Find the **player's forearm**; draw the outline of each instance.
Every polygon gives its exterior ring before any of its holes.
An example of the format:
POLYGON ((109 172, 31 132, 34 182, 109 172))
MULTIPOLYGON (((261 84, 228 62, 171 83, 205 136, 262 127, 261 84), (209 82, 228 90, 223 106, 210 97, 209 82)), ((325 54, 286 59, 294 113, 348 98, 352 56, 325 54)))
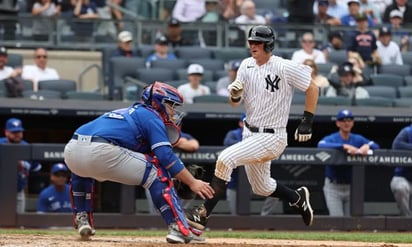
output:
POLYGON ((186 168, 184 168, 178 173, 174 176, 177 179, 183 183, 187 185, 190 185, 196 181, 194 180, 196 180, 186 168))
POLYGON ((313 114, 316 112, 317 100, 318 102, 319 89, 315 84, 313 80, 312 80, 306 92, 305 109, 305 111, 309 112, 313 114))

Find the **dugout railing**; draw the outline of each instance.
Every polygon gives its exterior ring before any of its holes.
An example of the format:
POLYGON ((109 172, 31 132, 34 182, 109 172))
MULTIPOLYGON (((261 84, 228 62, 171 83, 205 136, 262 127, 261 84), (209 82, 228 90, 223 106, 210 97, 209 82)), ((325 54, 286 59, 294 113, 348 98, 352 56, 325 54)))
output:
MULTIPOLYGON (((381 149, 375 151, 373 155, 367 156, 348 156, 338 150, 310 148, 288 148, 278 159, 273 161, 272 165, 289 164, 324 165, 330 164, 335 165, 352 165, 351 217, 331 217, 324 215, 316 215, 312 230, 412 230, 412 221, 408 218, 393 216, 363 216, 364 195, 365 191, 364 186, 365 166, 412 166, 412 152, 381 149)), ((64 144, 48 144, 38 143, 26 145, 0 144, 0 204, 2 208, 0 212, 0 227, 31 227, 72 226, 72 214, 42 214, 30 213, 16 214, 16 180, 17 166, 10 164, 16 164, 17 160, 62 161, 63 157, 64 144)), ((238 195, 237 202, 239 216, 215 215, 209 219, 209 227, 215 229, 237 228, 242 229, 274 229, 303 230, 308 228, 304 226, 299 215, 288 215, 260 216, 250 215, 250 205, 251 199, 250 188, 242 168, 239 174, 238 195)), ((134 207, 135 203, 134 186, 121 185, 120 213, 95 213, 96 228, 161 228, 166 226, 159 215, 136 214, 134 207)), ((191 154, 176 152, 185 163, 197 163, 213 165, 222 147, 218 146, 202 146, 198 152, 191 154)), ((375 181, 379 183, 383 181, 375 181)))

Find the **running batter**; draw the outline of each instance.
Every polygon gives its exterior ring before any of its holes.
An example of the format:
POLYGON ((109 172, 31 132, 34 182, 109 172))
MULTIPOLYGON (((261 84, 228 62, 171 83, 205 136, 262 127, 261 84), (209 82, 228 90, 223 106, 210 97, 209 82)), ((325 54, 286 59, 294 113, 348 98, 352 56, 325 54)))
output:
POLYGON ((129 185, 139 185, 150 191, 153 203, 158 209, 169 228, 166 240, 170 243, 189 243, 195 238, 187 222, 178 197, 175 191, 171 177, 174 177, 189 186, 191 190, 204 199, 213 196, 213 191, 209 184, 193 177, 185 167, 181 160, 173 153, 172 144, 177 143, 180 136, 179 124, 183 115, 175 108, 183 105, 183 98, 174 87, 160 82, 156 82, 144 89, 141 102, 136 103, 127 108, 119 109, 106 113, 94 120, 79 127, 65 148, 64 153, 65 161, 72 172, 71 184, 72 204, 75 218, 74 223, 83 239, 87 239, 95 233, 92 217, 93 207, 93 187, 94 179, 101 181, 111 181, 129 185))
POLYGON ((211 182, 212 187, 215 191, 215 195, 212 199, 208 199, 201 205, 186 213, 189 224, 198 229, 204 229, 208 218, 217 203, 225 194, 227 184, 230 180, 231 172, 238 166, 244 165, 247 176, 253 191, 256 195, 275 197, 285 200, 301 214, 306 225, 310 226, 313 221, 313 212, 309 199, 309 191, 305 186, 294 190, 279 183, 272 177, 270 171, 271 161, 281 155, 287 145, 287 134, 286 129, 291 103, 295 88, 302 91, 306 92, 306 102, 302 120, 295 133, 295 139, 300 142, 308 141, 312 134, 312 125, 318 97, 318 90, 311 78, 311 67, 272 55, 275 42, 275 34, 270 26, 259 25, 251 28, 248 34, 248 42, 252 56, 243 60, 238 71, 237 78, 228 87, 230 92, 229 101, 232 106, 239 106, 243 101, 246 112, 246 117, 241 141, 223 150, 219 156, 217 161, 214 175, 211 182))

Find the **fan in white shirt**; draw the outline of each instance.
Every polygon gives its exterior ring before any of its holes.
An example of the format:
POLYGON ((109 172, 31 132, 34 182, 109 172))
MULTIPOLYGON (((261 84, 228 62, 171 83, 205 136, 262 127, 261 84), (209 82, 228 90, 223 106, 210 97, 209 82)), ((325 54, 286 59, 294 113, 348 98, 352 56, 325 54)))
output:
POLYGON ((182 94, 184 101, 184 103, 189 104, 195 103, 193 101, 193 97, 204 95, 209 95, 210 93, 210 88, 207 86, 199 84, 201 83, 201 82, 204 71, 203 66, 202 66, 198 64, 190 64, 187 71, 188 77, 189 82, 185 84, 179 86, 177 89, 180 94, 182 94))
POLYGON ((303 63, 306 59, 310 59, 315 61, 316 64, 326 63, 326 60, 324 55, 323 52, 318 49, 315 49, 315 43, 314 39, 313 34, 308 32, 303 34, 301 40, 301 45, 302 49, 295 51, 292 56, 291 60, 298 63, 303 63))
POLYGON ((266 24, 266 20, 263 16, 259 15, 256 14, 256 10, 255 3, 251 0, 247 0, 242 3, 242 4, 240 8, 241 15, 235 19, 235 24, 240 24, 239 28, 245 31, 248 31, 249 29, 245 24, 253 25, 254 24, 266 24))
POLYGON ((13 69, 12 67, 6 65, 8 61, 8 56, 7 49, 4 47, 0 47, 0 80, 2 80, 10 77, 19 76, 21 73, 21 68, 17 68, 13 69))
POLYGON ((389 28, 384 26, 379 29, 379 39, 377 42, 377 47, 378 47, 377 51, 382 61, 382 65, 391 64, 403 65, 403 61, 400 49, 398 45, 393 40, 392 42, 392 37, 391 32, 389 28))
POLYGON ((48 60, 47 51, 43 48, 38 48, 35 50, 34 57, 35 65, 25 65, 23 68, 22 77, 23 79, 32 80, 33 82, 33 90, 36 91, 38 90, 38 81, 44 80, 48 80, 59 79, 59 75, 57 71, 53 68, 47 67, 47 58, 48 60))

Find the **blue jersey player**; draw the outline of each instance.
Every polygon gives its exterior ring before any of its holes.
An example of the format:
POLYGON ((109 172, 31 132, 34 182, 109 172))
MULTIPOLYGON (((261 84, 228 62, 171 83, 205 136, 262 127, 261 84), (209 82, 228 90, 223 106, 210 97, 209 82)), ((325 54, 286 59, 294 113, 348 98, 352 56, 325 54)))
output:
MULTIPOLYGON (((16 213, 24 213, 26 205, 25 194, 25 189, 27 186, 29 174, 41 170, 42 165, 38 162, 30 161, 19 160, 17 164, 17 196, 16 213)), ((0 138, 0 143, 18 144, 23 145, 29 144, 23 139, 23 134, 24 130, 22 121, 17 118, 11 118, 7 120, 5 127, 5 137, 0 138)))
POLYGON ((110 181, 130 185, 139 185, 149 190, 154 204, 158 209, 169 228, 166 240, 170 243, 188 243, 192 241, 194 236, 186 221, 179 199, 173 186, 172 176, 190 187, 190 189, 202 198, 209 198, 213 197, 214 192, 208 183, 194 178, 184 166, 183 162, 174 154, 172 145, 179 141, 180 131, 179 127, 183 114, 175 108, 183 104, 183 98, 173 86, 160 82, 155 82, 144 89, 141 103, 136 103, 126 108, 114 110, 106 113, 94 120, 78 128, 64 150, 65 161, 72 173, 71 183, 73 200, 74 222, 82 238, 87 239, 95 233, 92 220, 93 180, 110 181))
MULTIPOLYGON (((320 140, 317 147, 324 148, 332 148, 341 150, 350 155, 367 155, 372 154, 372 149, 378 149, 379 145, 359 134, 351 133, 351 131, 354 125, 354 118, 352 112, 349 110, 345 109, 338 112, 336 121, 336 125, 340 130, 327 136, 320 140)), ((350 216, 350 198, 352 167, 350 166, 343 166, 329 165, 325 167, 325 180, 323 189, 327 207, 331 216, 350 216)))
POLYGON ((54 212, 58 212, 62 213, 67 212, 72 212, 72 208, 70 198, 70 187, 67 183, 70 173, 68 169, 65 164, 61 163, 57 163, 52 166, 50 174, 50 180, 51 184, 40 192, 38 200, 37 211, 39 213, 54 212))

